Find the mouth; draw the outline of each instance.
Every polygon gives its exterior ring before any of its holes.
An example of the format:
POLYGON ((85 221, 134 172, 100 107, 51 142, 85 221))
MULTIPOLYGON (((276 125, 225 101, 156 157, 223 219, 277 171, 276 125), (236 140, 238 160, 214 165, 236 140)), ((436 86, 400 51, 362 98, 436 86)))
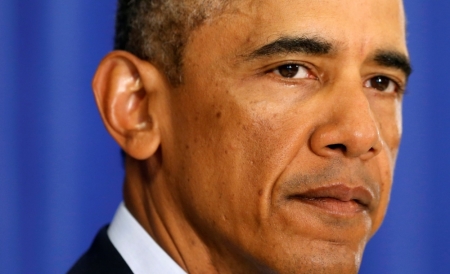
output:
POLYGON ((337 184, 335 185, 327 186, 310 189, 302 193, 289 196, 289 199, 298 201, 305 204, 313 206, 326 212, 333 215, 344 216, 352 216, 356 214, 370 210, 370 206, 374 197, 370 190, 364 187, 349 187, 343 184, 337 184))

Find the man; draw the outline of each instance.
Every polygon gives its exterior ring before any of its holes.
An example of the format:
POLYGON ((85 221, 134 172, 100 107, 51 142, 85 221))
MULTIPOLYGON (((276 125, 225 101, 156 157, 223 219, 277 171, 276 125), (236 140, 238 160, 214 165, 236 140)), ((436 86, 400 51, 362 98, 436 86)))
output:
POLYGON ((94 92, 100 112, 107 129, 126 154, 126 175, 124 189, 124 201, 110 226, 100 232, 91 248, 72 269, 73 273, 357 273, 366 243, 379 227, 386 212, 401 133, 401 103, 410 68, 405 40, 405 18, 401 0, 316 0, 210 0, 120 1, 117 20, 116 49, 101 62, 93 82, 94 92))

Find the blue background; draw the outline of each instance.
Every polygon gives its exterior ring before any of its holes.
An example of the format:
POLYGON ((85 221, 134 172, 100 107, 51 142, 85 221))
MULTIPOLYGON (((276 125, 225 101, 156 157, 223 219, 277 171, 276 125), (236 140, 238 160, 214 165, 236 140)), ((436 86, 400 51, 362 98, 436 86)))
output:
MULTIPOLYGON (((98 229, 110 221, 121 198, 121 189, 123 174, 118 148, 103 126, 95 106, 90 86, 90 81, 99 61, 111 49, 114 23, 115 0, 21 0, 0 0, 0 273, 64 273, 89 245, 98 229)), ((414 70, 404 102, 404 136, 398 161, 389 211, 382 227, 369 244, 364 255, 361 273, 450 273, 450 168, 449 164, 450 146, 450 94, 449 90, 450 38, 450 1, 407 0, 405 4, 408 18, 408 42, 414 70)))

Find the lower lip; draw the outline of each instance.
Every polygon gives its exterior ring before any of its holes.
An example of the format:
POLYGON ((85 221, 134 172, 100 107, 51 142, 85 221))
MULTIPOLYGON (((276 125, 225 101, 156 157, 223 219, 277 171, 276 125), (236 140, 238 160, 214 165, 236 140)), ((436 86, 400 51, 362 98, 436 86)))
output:
POLYGON ((321 209, 326 211, 329 213, 334 215, 349 216, 359 213, 365 210, 367 208, 362 205, 352 200, 348 201, 344 201, 332 198, 310 198, 296 197, 295 199, 303 203, 314 206, 321 209))

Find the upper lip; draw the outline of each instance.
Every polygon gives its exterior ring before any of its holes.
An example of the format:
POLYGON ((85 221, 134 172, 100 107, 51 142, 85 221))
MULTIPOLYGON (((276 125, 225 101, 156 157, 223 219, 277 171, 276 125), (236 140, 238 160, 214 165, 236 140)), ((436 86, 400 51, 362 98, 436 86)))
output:
POLYGON ((338 200, 343 202, 354 201, 364 207, 369 208, 373 201, 375 197, 373 192, 369 188, 362 186, 350 187, 344 184, 332 184, 334 185, 322 186, 315 188, 309 189, 305 191, 291 196, 292 198, 303 199, 312 199, 310 200, 325 198, 330 198, 338 200))

